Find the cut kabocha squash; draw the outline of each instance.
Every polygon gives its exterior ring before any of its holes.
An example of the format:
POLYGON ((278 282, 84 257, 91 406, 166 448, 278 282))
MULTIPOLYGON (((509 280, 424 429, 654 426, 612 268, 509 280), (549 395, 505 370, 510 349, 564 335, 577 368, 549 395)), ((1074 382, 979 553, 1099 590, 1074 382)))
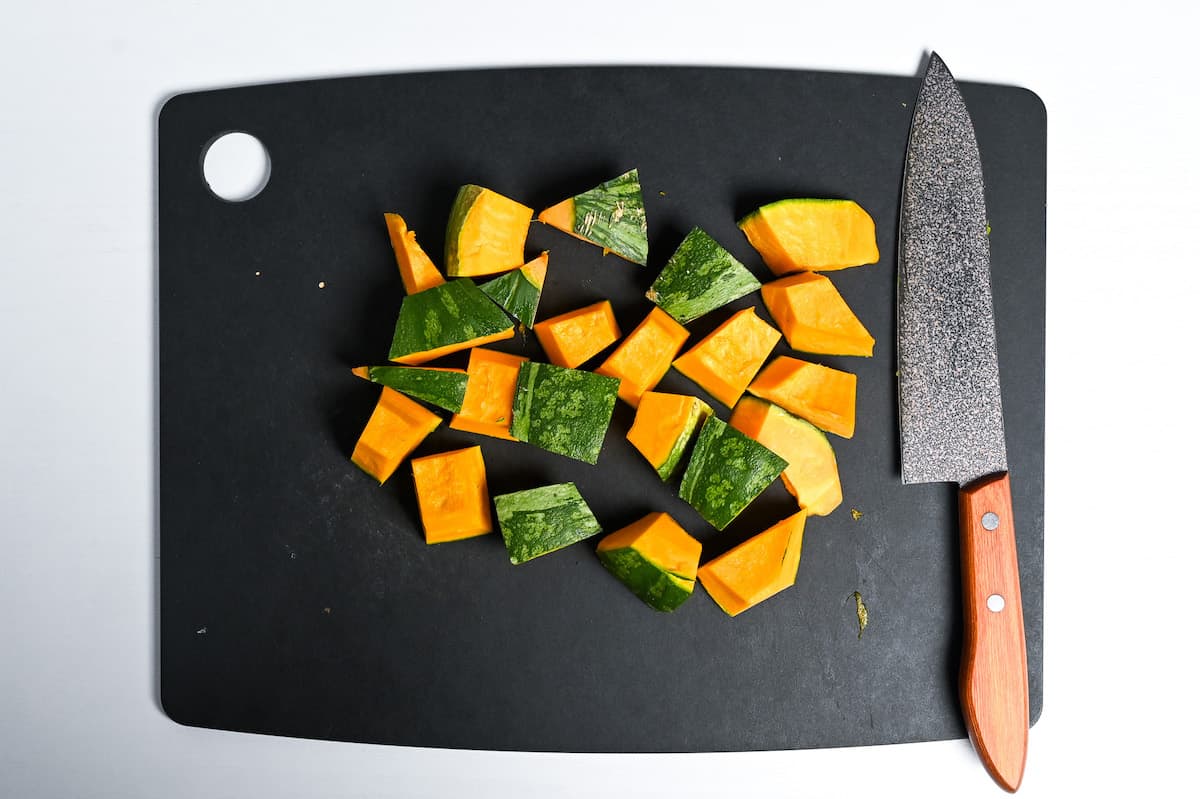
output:
POLYGON ((798 351, 821 354, 871 357, 873 353, 874 339, 851 310, 828 277, 811 272, 806 272, 767 283, 762 287, 761 294, 770 314, 783 333, 790 347, 798 351))
POLYGON ((696 397, 650 391, 642 395, 634 420, 626 437, 653 467, 664 482, 671 479, 682 459, 683 454, 700 426, 713 412, 709 405, 696 397))
POLYGON ((636 408, 643 394, 655 387, 670 368, 673 360, 690 334, 685 328, 656 306, 648 315, 618 346, 601 365, 594 369, 596 373, 617 378, 621 381, 618 391, 619 398, 636 408))
POLYGON ((415 232, 409 230, 403 218, 399 214, 385 213, 385 221, 406 294, 413 294, 443 284, 445 280, 433 262, 417 242, 415 232))
POLYGON ((807 513, 802 509, 704 565, 698 572, 698 578, 710 595, 728 615, 735 616, 788 588, 795 583, 801 556, 804 529, 807 513))
POLYGON ((513 437, 552 452, 592 464, 597 462, 611 418, 616 399, 618 380, 589 372, 564 368, 544 363, 526 362, 521 365, 512 406, 512 422, 510 431, 513 437))
POLYGON ((633 169, 594 188, 563 201, 539 213, 538 220, 600 247, 634 263, 645 266, 647 260, 648 244, 645 208, 638 171, 633 169))
POLYGON ((532 327, 550 362, 556 365, 572 369, 582 364, 619 339, 621 334, 610 302, 605 300, 539 322, 532 327))
POLYGON ((712 415, 703 424, 680 485, 679 496, 687 502, 718 530, 724 529, 737 516, 783 472, 788 463, 769 449, 712 415))
POLYGON ((686 236, 645 295, 681 324, 686 324, 758 289, 761 285, 757 278, 708 234, 699 228, 695 228, 686 236))
POLYGON ((857 378, 855 374, 786 356, 778 356, 747 387, 750 393, 763 398, 804 419, 823 430, 850 439, 854 433, 857 378))
POLYGON ((467 448, 417 458, 412 461, 413 476, 421 520, 427 543, 431 544, 459 540, 486 534, 492 532, 491 515, 483 456, 479 445, 467 448))
POLYGON ((826 435, 812 424, 767 401, 751 396, 744 396, 737 404, 729 421, 730 426, 766 446, 786 461, 787 465, 781 476, 784 485, 802 507, 812 516, 825 516, 841 505, 843 496, 835 453, 826 435))
POLYGON ((835 270, 877 262, 879 258, 874 221, 868 213, 853 201, 828 199, 785 199, 761 207, 738 222, 740 228, 774 274, 784 275, 803 270, 818 271, 835 270))
POLYGON ((388 360, 410 365, 420 364, 458 351, 512 337, 515 328, 510 318, 470 280, 465 278, 451 281, 404 297, 396 325, 388 360))
POLYGON ((521 267, 481 285, 480 289, 494 301, 526 329, 533 327, 544 283, 548 262, 549 252, 542 252, 539 256, 521 267))
POLYGON ((732 407, 747 387, 781 336, 780 332, 756 315, 752 307, 737 312, 696 345, 673 362, 674 367, 726 406, 732 407))
POLYGON ((649 514, 636 522, 602 539, 597 546, 597 554, 605 568, 620 580, 645 603, 656 610, 667 612, 675 610, 692 595, 702 548, 701 543, 692 537, 667 514, 659 512, 649 514))
POLYGON ((520 564, 578 542, 602 531, 592 512, 572 481, 495 496, 494 503, 501 532, 512 564, 520 564))
POLYGON ((397 366, 361 366, 351 370, 355 375, 391 388, 412 397, 452 412, 460 412, 467 382, 467 373, 461 369, 397 366))
POLYGON ((467 371, 468 378, 460 411, 450 420, 450 428, 509 440, 515 440, 510 433, 512 407, 520 368, 527 358, 480 347, 471 350, 467 371))
POLYGON ((495 274, 520 267, 525 262, 524 247, 533 209, 484 187, 468 184, 460 188, 453 204, 447 228, 445 260, 447 275, 454 277, 471 277, 495 274))
POLYGON ((387 387, 383 387, 380 398, 351 455, 351 461, 382 484, 391 476, 399 465, 441 422, 441 418, 414 401, 387 387))

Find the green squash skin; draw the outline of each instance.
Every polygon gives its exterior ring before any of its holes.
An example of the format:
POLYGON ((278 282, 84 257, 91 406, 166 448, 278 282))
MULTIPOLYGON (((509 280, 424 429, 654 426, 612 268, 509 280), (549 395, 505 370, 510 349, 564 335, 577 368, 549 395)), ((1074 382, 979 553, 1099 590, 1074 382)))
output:
POLYGON ((589 372, 529 361, 521 365, 514 398, 510 432, 513 437, 547 450, 594 465, 597 461, 610 423, 620 383, 618 379, 599 375, 589 372))
POLYGON ((520 564, 565 547, 601 532, 601 527, 573 482, 540 487, 498 496, 493 498, 501 533, 512 564, 520 564))
POLYGON ((597 553, 604 567, 622 582, 640 599, 651 608, 663 612, 672 612, 691 596, 694 582, 670 573, 653 563, 631 546, 619 549, 602 551, 597 553))
POLYGON ((447 232, 445 244, 445 266, 447 276, 452 277, 457 276, 459 264, 459 235, 468 214, 474 202, 484 189, 478 185, 468 184, 460 187, 453 203, 447 226, 447 232))
POLYGON ((645 266, 647 261, 648 243, 645 207, 637 168, 632 170, 574 197, 574 233, 634 263, 645 266))
POLYGON ((481 285, 480 289, 510 315, 527 329, 533 327, 543 288, 530 279, 526 268, 522 268, 512 271, 481 285))
POLYGON ((684 239, 652 285, 645 296, 684 326, 706 314, 761 288, 761 283, 751 272, 708 234, 699 228, 693 228, 684 239))
POLYGON ((467 375, 455 372, 447 372, 420 367, 398 366, 374 366, 368 368, 368 376, 371 381, 391 388, 409 396, 455 413, 460 412, 466 389, 467 375))
POLYGON ((695 398, 685 426, 681 434, 676 440, 665 461, 658 466, 656 470, 663 482, 669 481, 676 472, 688 445, 693 438, 699 425, 712 415, 713 409, 706 402, 695 398))
POLYGON ((512 322, 504 312, 468 278, 460 278, 405 297, 401 306, 389 355, 390 360, 471 340, 479 337, 498 334, 513 327, 512 322))
POLYGON ((734 429, 713 415, 705 421, 682 480, 679 495, 717 529, 722 530, 779 476, 787 465, 786 461, 764 446, 734 429))

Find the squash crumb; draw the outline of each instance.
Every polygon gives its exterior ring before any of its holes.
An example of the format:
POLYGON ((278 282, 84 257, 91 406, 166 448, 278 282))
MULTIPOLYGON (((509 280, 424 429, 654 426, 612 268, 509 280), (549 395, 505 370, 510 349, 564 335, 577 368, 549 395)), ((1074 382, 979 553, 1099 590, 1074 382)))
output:
POLYGON ((859 521, 863 517, 863 513, 859 510, 855 508, 851 508, 850 513, 854 521, 859 521))
POLYGON ((858 639, 861 640, 865 629, 868 624, 868 609, 859 590, 854 592, 846 598, 848 602, 852 597, 856 603, 856 613, 858 628, 858 639))

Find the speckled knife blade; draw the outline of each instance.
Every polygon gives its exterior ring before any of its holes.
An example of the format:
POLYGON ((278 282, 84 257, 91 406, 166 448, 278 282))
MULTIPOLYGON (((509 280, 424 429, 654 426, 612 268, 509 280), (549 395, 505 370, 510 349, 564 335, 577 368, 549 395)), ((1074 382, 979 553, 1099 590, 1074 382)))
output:
POLYGON ((974 127, 955 80, 940 58, 932 53, 914 110, 903 181, 898 272, 898 338, 901 470, 903 483, 954 481, 964 485, 984 475, 1007 470, 990 275, 990 260, 983 176, 974 127))

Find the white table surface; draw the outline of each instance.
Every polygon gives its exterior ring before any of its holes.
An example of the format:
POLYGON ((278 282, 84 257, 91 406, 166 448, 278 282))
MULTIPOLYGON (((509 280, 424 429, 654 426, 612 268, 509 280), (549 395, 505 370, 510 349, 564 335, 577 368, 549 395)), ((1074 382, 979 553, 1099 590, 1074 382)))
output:
POLYGON ((629 62, 769 66, 912 75, 926 49, 937 49, 960 79, 1024 85, 1044 98, 1049 120, 1045 709, 1031 736, 1023 796, 1194 795, 1195 658, 1196 510, 1198 288, 1197 15, 1183 3, 1089 4, 1058 11, 1049 3, 830 3, 821 11, 795 3, 723 3, 714 12, 645 1, 626 4, 267 2, 12 3, 0 15, 0 362, 6 386, 0 393, 0 797, 364 797, 857 796, 998 796, 965 741, 854 749, 716 755, 596 756, 463 752, 317 742, 192 729, 168 721, 155 700, 153 337, 153 135, 157 103, 174 92, 264 81, 463 66, 629 62))

